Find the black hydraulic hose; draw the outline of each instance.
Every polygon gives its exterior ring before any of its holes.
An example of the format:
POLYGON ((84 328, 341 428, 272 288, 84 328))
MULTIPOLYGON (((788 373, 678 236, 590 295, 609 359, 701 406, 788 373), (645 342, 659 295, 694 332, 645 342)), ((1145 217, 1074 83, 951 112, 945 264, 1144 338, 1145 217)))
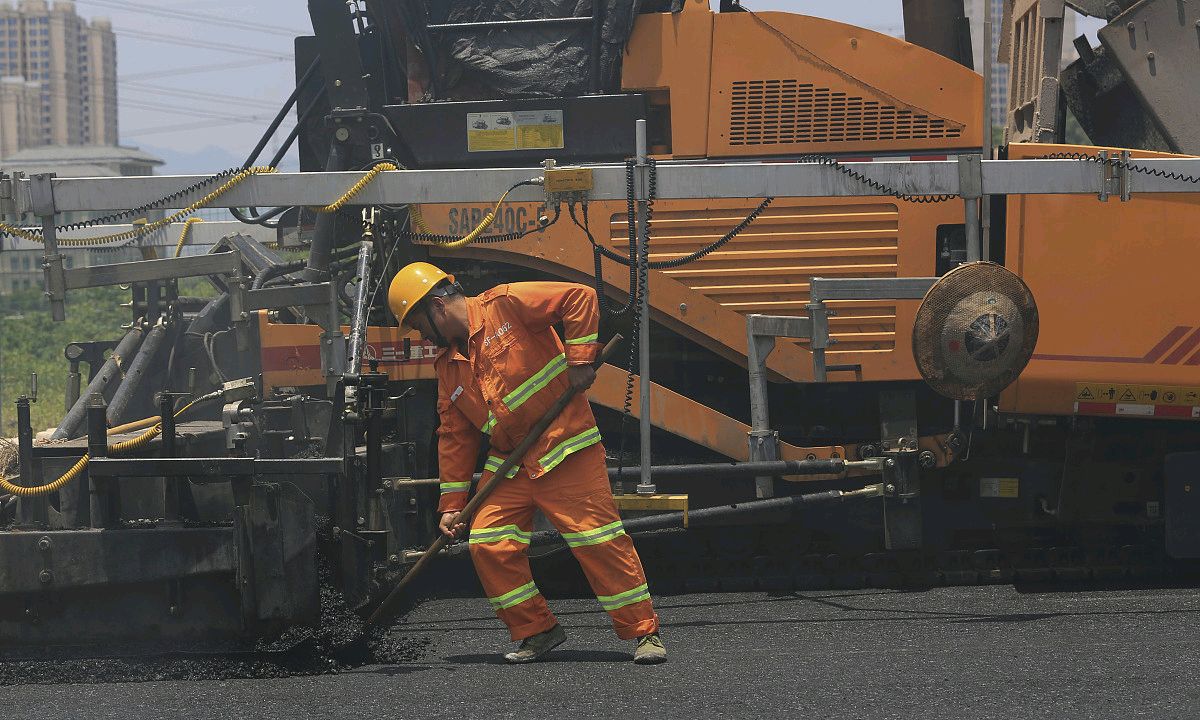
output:
POLYGON ((300 93, 320 65, 320 57, 318 56, 312 62, 300 79, 291 93, 243 164, 243 168, 251 167, 294 105, 300 93))
POLYGON ((77 432, 85 419, 89 401, 93 394, 102 393, 123 370, 122 365, 131 361, 144 336, 144 331, 140 325, 135 325, 121 340, 112 353, 51 435, 51 440, 64 440, 77 438, 83 433, 77 432))
POLYGON ((251 290, 259 290, 271 279, 304 269, 307 264, 307 260, 298 260, 277 265, 270 266, 258 274, 254 279, 251 286, 251 290))
MULTIPOLYGON (((319 91, 300 113, 297 122, 269 162, 269 166, 276 167, 295 141, 304 124, 316 106, 325 96, 326 89, 322 86, 319 91)), ((287 211, 290 206, 282 206, 260 214, 256 214, 257 208, 249 207, 250 216, 244 215, 240 208, 230 208, 231 214, 240 221, 250 224, 261 224, 276 228, 278 224, 270 225, 267 221, 287 211)))
POLYGON ((160 350, 167 333, 166 325, 160 323, 153 326, 147 334, 136 354, 123 373, 119 383, 106 410, 106 420, 109 426, 115 426, 128 419, 124 417, 126 409, 133 398, 142 388, 142 384, 160 350))

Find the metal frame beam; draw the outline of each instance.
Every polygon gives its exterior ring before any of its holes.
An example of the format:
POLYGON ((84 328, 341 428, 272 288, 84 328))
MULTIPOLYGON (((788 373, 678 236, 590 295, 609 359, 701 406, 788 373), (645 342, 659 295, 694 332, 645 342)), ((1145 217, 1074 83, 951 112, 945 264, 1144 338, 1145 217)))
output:
MULTIPOLYGON (((1069 159, 1046 160, 982 160, 978 187, 963 188, 959 161, 842 162, 841 168, 905 194, 979 194, 1100 194, 1106 187, 1105 165, 1069 159)), ((704 164, 662 162, 658 165, 657 199, 703 199, 707 198, 883 196, 887 194, 833 167, 812 163, 736 163, 704 164)), ((515 183, 541 177, 540 168, 477 168, 468 170, 413 170, 383 173, 353 198, 348 205, 363 206, 386 204, 472 202, 491 201, 515 183)), ((205 176, 150 176, 110 178, 52 178, 54 212, 119 210, 143 205, 200 181, 205 176)), ((365 173, 359 172, 313 172, 309 173, 277 173, 250 177, 210 203, 211 207, 324 205, 339 197, 365 173)), ((1200 177, 1200 158, 1133 160, 1132 190, 1141 193, 1200 192, 1200 184, 1174 179, 1168 175, 1200 177)), ((604 164, 593 166, 594 189, 588 194, 592 201, 626 199, 625 165, 604 164)), ((20 179, 14 193, 19 208, 32 209, 30 180, 20 179)), ((509 196, 512 201, 542 201, 545 192, 538 188, 522 187, 509 196)), ((183 205, 200 198, 200 194, 178 200, 183 205)))

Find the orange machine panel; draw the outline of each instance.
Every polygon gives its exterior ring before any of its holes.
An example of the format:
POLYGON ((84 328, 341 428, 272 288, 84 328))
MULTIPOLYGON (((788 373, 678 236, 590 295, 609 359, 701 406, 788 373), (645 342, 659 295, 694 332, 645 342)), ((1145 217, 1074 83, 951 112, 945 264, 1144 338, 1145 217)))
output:
MULTIPOLYGON (((264 394, 268 394, 276 387, 310 387, 324 384, 320 356, 321 328, 314 325, 269 323, 266 312, 257 312, 260 337, 260 353, 264 394)), ((379 370, 388 374, 391 380, 433 379, 433 360, 436 354, 436 347, 421 340, 417 332, 407 335, 397 327, 372 327, 368 328, 363 370, 367 369, 366 360, 379 359, 379 370), (405 353, 405 339, 409 340, 411 360, 405 353)), ((348 335, 351 329, 344 325, 341 332, 348 335)))
MULTIPOLYGON (((904 277, 933 275, 936 263, 937 226, 962 224, 962 203, 912 204, 885 198, 777 198, 755 223, 722 248, 700 260, 675 269, 650 271, 650 307, 655 321, 742 365, 747 351, 745 316, 752 313, 804 315, 811 277, 904 277)), ((909 336, 918 302, 857 301, 832 303, 831 336, 837 341, 828 354, 829 364, 862 366, 860 372, 835 373, 832 381, 919 380, 911 352, 909 336)), ((456 250, 430 248, 433 256, 464 257, 530 267, 573 281, 592 283, 594 265, 592 249, 582 231, 564 218, 555 225, 517 241, 475 244, 456 250)), ((660 261, 684 256, 722 237, 759 204, 757 199, 690 201, 657 201, 651 226, 651 260, 660 261)), ((623 254, 628 252, 624 202, 594 202, 590 208, 591 228, 596 238, 623 254)), ((777 380, 812 382, 812 359, 803 342, 781 340, 767 362, 777 380)), ((423 205, 421 214, 435 233, 463 234, 490 208, 482 206, 423 205)), ((518 203, 507 206, 493 233, 529 229, 537 215, 535 204, 518 203)), ((615 298, 628 290, 628 269, 605 260, 605 278, 615 298)))
POLYGON ((712 157, 807 153, 902 152, 972 148, 981 145, 982 76, 933 52, 886 35, 829 20, 788 13, 721 13, 714 16, 713 54, 720 59, 711 63, 708 155, 712 157))
MULTIPOLYGON (((1016 383, 1000 396, 1002 412, 1055 415, 1085 414, 1188 419, 1200 416, 1200 330, 1200 246, 1195 239, 1200 222, 1200 194, 1138 194, 1135 175, 1132 200, 1101 202, 1091 195, 1049 195, 1009 196, 1007 203, 1007 266, 1025 280, 1035 296, 1041 317, 1040 334, 1032 361, 1016 383)), ((1093 153, 1101 148, 1030 144, 1009 146, 1009 158, 1020 159, 1067 151, 1093 153)), ((1172 157, 1162 153, 1134 151, 1134 157, 1172 157)))
POLYGON ((981 144, 982 78, 971 70, 930 51, 883 34, 829 20, 788 13, 712 13, 706 0, 688 0, 680 13, 638 15, 623 64, 622 86, 626 91, 647 92, 653 105, 669 105, 671 152, 676 157, 739 157, 813 153, 901 153, 976 148, 981 144))

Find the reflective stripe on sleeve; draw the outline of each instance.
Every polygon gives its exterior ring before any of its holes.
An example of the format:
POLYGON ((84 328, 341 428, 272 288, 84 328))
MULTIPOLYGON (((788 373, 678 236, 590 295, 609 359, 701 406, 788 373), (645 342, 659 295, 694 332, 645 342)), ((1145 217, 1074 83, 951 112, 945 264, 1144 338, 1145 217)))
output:
POLYGON ((469 490, 471 484, 470 480, 465 482, 444 482, 440 483, 440 492, 443 494, 458 492, 465 492, 469 490))
POLYGON ((598 428, 594 427, 563 441, 553 448, 538 461, 544 472, 548 472, 559 464, 572 453, 600 442, 601 436, 598 428))
POLYGON ((506 609, 514 606, 539 594, 536 583, 532 581, 498 597, 489 597, 488 599, 494 609, 499 610, 506 609))
POLYGON ((614 595, 608 596, 596 596, 605 611, 611 612, 621 608, 632 604, 650 599, 650 595, 647 584, 644 583, 628 591, 614 595))
POLYGON ((483 426, 481 426, 481 431, 485 434, 490 435, 495 426, 497 419, 493 413, 489 412, 488 417, 483 426))
POLYGON ((561 533, 562 537, 571 548, 594 545, 610 541, 626 534, 621 521, 617 521, 592 530, 570 533, 561 533))
MULTIPOLYGON (((501 458, 494 456, 489 456, 485 462, 484 466, 484 470, 494 473, 499 470, 503 462, 501 458)), ((520 465, 514 465, 508 472, 506 476, 508 478, 513 478, 520 470, 520 465)))
POLYGON ((592 343, 596 342, 598 338, 598 333, 593 333, 593 334, 573 339, 566 340, 566 345, 576 345, 592 343))
POLYGON ((531 541, 532 533, 521 530, 517 525, 507 525, 489 528, 475 528, 470 531, 469 544, 477 544, 492 543, 507 539, 528 545, 531 541))

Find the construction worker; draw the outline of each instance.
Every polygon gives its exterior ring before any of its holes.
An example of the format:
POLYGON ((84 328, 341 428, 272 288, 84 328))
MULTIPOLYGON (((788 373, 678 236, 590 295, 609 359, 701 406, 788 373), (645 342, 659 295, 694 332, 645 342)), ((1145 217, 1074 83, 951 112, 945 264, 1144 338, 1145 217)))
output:
MULTIPOLYGON (((435 360, 438 388, 441 532, 453 538, 466 529, 459 512, 465 507, 483 436, 491 438, 482 478, 485 482, 569 385, 583 391, 595 381, 599 301, 593 288, 559 281, 503 284, 474 297, 466 297, 454 278, 429 263, 417 262, 400 269, 389 287, 389 304, 400 323, 444 349, 435 360), (560 339, 553 326, 561 323, 566 339, 560 339)), ((565 634, 533 581, 527 556, 535 508, 541 510, 569 544, 620 638, 637 640, 633 661, 644 665, 667 660, 641 561, 619 518, 608 482, 604 450, 588 400, 580 392, 470 519, 470 554, 489 601, 520 647, 504 656, 509 663, 536 662, 565 640, 565 634)))

